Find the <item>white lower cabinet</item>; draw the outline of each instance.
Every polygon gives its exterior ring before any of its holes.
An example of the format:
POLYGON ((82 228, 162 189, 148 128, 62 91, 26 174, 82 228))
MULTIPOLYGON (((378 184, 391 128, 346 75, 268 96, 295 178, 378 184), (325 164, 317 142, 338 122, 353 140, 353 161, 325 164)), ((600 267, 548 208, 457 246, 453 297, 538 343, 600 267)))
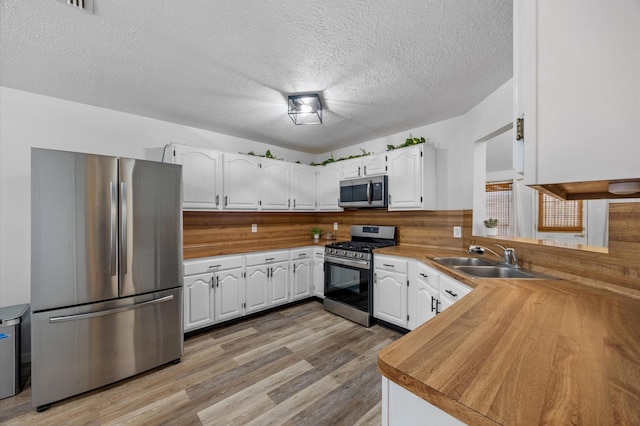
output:
POLYGON ((204 327, 213 323, 214 319, 213 280, 213 273, 206 273, 204 274, 193 275, 184 277, 184 292, 183 296, 184 310, 184 331, 186 332, 195 329, 204 327))
POLYGON ((268 280, 270 272, 269 267, 265 265, 246 267, 246 291, 245 293, 246 313, 250 313, 262 310, 267 308, 269 304, 268 285, 268 280))
POLYGON ((256 312, 270 307, 275 306, 289 302, 289 281, 288 277, 289 271, 289 251, 272 251, 245 255, 246 269, 246 313, 256 312))
POLYGON ((464 423, 455 418, 446 412, 424 400, 406 389, 382 376, 382 419, 381 424, 384 426, 410 426, 415 425, 426 426, 430 425, 439 426, 453 426, 464 425, 464 423))
POLYGON ((425 322, 436 316, 439 311, 439 282, 440 274, 433 269, 418 261, 415 261, 415 269, 414 280, 410 280, 409 295, 409 329, 414 329, 425 322))
POLYGON ((291 297, 292 301, 306 298, 310 296, 312 292, 313 277, 312 260, 312 248, 301 249, 291 250, 291 288, 292 286, 291 297))
POLYGON ((440 282, 439 291, 441 306, 440 311, 443 311, 459 300, 471 291, 471 288, 445 275, 440 275, 440 282))
POLYGON ((183 297, 184 303, 184 332, 204 327, 212 324, 241 316, 243 312, 244 291, 243 272, 243 256, 239 255, 230 256, 214 257, 185 262, 184 293, 183 297))
POLYGON ((409 284, 408 277, 408 260, 403 258, 390 256, 378 255, 374 255, 374 317, 387 322, 404 328, 408 328, 408 299, 407 297, 409 284))
POLYGON ((222 270, 214 274, 214 299, 215 303, 214 316, 216 323, 239 317, 243 315, 244 292, 245 288, 243 274, 241 266, 232 269, 222 270))
POLYGON ((324 248, 314 248, 313 278, 313 295, 317 297, 324 298, 324 248))
POLYGON ((394 256, 382 255, 374 255, 375 266, 374 273, 374 317, 389 323, 411 330, 416 328, 434 317, 470 292, 471 288, 417 260, 394 256))

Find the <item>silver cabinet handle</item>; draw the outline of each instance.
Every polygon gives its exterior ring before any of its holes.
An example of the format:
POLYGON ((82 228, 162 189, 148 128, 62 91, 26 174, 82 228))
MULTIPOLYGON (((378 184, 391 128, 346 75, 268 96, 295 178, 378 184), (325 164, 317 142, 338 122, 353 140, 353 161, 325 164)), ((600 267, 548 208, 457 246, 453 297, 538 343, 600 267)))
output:
POLYGON ((225 195, 224 200, 224 205, 227 206, 228 204, 228 197, 229 196, 225 195))
POLYGON ((110 272, 111 276, 115 276, 117 272, 116 268, 117 234, 118 230, 117 229, 117 189, 116 182, 110 182, 110 260, 110 272))
POLYGON ((276 259, 273 257, 269 258, 265 258, 265 261, 272 261, 276 259))
POLYGON ((293 207, 296 208, 296 199, 294 199, 293 207))
POLYGON ((127 238, 127 182, 120 182, 121 210, 121 254, 122 258, 121 267, 122 275, 127 275, 127 262, 128 264, 127 247, 128 243, 127 238))
POLYGON ((211 280, 211 288, 214 288, 214 278, 212 275, 211 280))
POLYGON ((453 297, 456 298, 458 297, 458 295, 450 290, 446 289, 448 290, 446 290, 444 291, 453 297))
POLYGON ((216 287, 220 288, 219 287, 219 276, 216 276, 216 287))
POLYGON ((364 171, 364 174, 366 177, 367 173, 367 169, 366 165, 363 167, 364 171))
POLYGON ((429 276, 423 273, 420 273, 419 275, 427 279, 429 279, 429 276))
POLYGON ((101 311, 83 314, 55 317, 49 318, 49 323, 51 324, 86 319, 110 315, 121 312, 137 309, 141 307, 157 304, 173 300, 174 296, 172 294, 161 298, 139 303, 122 307, 101 311))
POLYGON ((291 201, 292 200, 288 199, 288 208, 292 207, 291 206, 291 201))
POLYGON ((437 299, 435 299, 432 295, 431 298, 431 312, 433 312, 437 310, 437 299), (436 302, 436 306, 434 308, 434 302, 436 302))
POLYGON ((219 195, 216 195, 215 202, 216 206, 220 205, 219 204, 219 195))
POLYGON ((383 266, 387 267, 394 268, 394 265, 388 264, 383 264, 383 266))
POLYGON ((361 168, 359 165, 358 167, 358 175, 359 177, 361 175, 360 170, 361 172, 361 168))
POLYGON ((222 266, 223 265, 220 264, 216 265, 212 265, 207 268, 209 269, 213 269, 218 268, 222 266))
POLYGON ((392 203, 391 193, 390 195, 389 193, 388 198, 388 204, 391 205, 392 203))

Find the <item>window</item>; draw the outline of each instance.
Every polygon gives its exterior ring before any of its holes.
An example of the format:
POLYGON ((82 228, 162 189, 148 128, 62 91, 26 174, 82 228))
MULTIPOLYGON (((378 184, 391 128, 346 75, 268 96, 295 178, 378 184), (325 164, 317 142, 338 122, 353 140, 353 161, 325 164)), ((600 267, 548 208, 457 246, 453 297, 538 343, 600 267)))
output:
POLYGON ((539 192, 538 217, 538 231, 543 232, 583 232, 583 204, 582 200, 574 200, 566 201, 555 198, 539 192))
POLYGON ((504 182, 500 183, 490 183, 486 184, 485 194, 486 204, 486 214, 487 218, 493 218, 498 220, 498 235, 505 236, 509 235, 510 220, 512 212, 513 186, 513 182, 504 182))

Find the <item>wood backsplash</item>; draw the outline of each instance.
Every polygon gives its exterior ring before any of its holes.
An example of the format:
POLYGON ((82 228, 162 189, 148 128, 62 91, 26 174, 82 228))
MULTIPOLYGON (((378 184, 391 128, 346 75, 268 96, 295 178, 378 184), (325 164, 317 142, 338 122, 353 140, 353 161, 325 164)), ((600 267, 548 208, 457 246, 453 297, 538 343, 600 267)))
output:
POLYGON ((504 240, 494 237, 489 238, 471 236, 472 210, 465 211, 464 216, 465 227, 463 233, 465 244, 481 244, 492 248, 496 243, 515 248, 522 265, 535 270, 546 271, 554 275, 595 287, 606 288, 619 292, 640 297, 640 203, 611 203, 609 209, 609 236, 608 253, 603 253, 509 240, 504 240))
POLYGON ((640 203, 611 203, 609 215, 609 253, 600 253, 496 238, 472 237, 472 210, 397 212, 378 210, 359 210, 331 213, 198 212, 184 211, 184 259, 310 245, 314 244, 309 230, 314 226, 319 226, 325 232, 333 232, 337 240, 349 240, 349 226, 353 224, 364 224, 397 226, 398 244, 448 248, 462 250, 472 243, 492 247, 496 243, 514 247, 523 266, 592 286, 627 292, 640 297, 640 203), (452 226, 463 226, 463 239, 452 238, 452 226), (250 226, 255 223, 258 227, 258 233, 252 233, 250 226), (339 231, 333 231, 333 222, 338 222, 339 231))
POLYGON ((463 226, 463 211, 442 211, 390 212, 383 210, 355 210, 335 213, 286 213, 242 212, 203 212, 187 211, 183 212, 184 232, 184 255, 185 259, 309 245, 313 244, 311 228, 318 225, 325 233, 332 232, 336 240, 348 240, 350 225, 357 224, 397 226, 397 238, 399 243, 404 244, 461 249, 463 239, 453 239, 452 234, 452 226, 463 226), (258 224, 258 233, 251 233, 251 224, 258 224), (333 231, 333 222, 338 222, 338 231, 333 231))

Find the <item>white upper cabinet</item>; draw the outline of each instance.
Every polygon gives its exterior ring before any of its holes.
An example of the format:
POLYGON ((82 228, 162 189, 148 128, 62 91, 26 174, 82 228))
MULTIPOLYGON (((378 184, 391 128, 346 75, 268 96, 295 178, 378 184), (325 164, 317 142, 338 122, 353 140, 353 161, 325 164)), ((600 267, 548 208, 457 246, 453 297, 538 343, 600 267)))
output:
POLYGON ((341 161, 341 179, 347 179, 386 174, 386 153, 382 154, 371 155, 353 159, 341 161))
POLYGON ((260 161, 261 167, 261 183, 260 208, 263 210, 288 210, 290 197, 289 191, 291 174, 290 169, 290 163, 278 160, 263 159, 260 161))
POLYGON ((259 191, 260 187, 259 172, 259 160, 255 157, 247 155, 224 153, 224 209, 257 210, 259 206, 259 191))
POLYGON ((182 165, 183 203, 183 209, 198 209, 217 210, 221 209, 222 175, 221 160, 222 154, 216 151, 183 145, 174 144, 169 147, 170 155, 166 158, 174 163, 182 165))
POLYGON ((341 166, 334 163, 315 167, 316 171, 316 187, 317 209, 327 211, 343 211, 339 206, 340 187, 339 186, 341 175, 341 166))
POLYGON ((518 119, 524 116, 524 172, 526 185, 533 185, 633 178, 640 178, 640 4, 638 0, 595 1, 569 0, 524 0, 514 2, 515 115, 518 119))
POLYGON ((303 164, 292 163, 292 183, 291 206, 292 210, 315 210, 315 167, 303 164))
POLYGON ((435 163, 435 149, 421 144, 389 151, 387 155, 389 210, 405 210, 436 209, 435 163))

